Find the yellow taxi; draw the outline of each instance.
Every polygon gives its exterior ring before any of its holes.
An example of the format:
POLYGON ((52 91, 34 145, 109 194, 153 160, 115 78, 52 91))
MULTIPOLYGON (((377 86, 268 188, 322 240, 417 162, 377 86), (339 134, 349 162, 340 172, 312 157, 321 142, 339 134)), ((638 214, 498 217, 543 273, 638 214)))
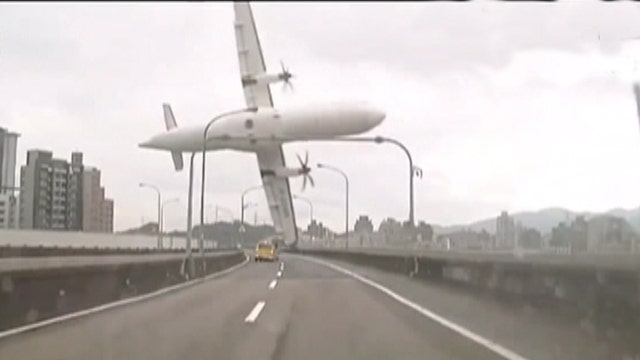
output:
POLYGON ((277 250, 275 244, 268 242, 261 242, 257 244, 254 259, 255 262, 260 261, 278 261, 277 250))

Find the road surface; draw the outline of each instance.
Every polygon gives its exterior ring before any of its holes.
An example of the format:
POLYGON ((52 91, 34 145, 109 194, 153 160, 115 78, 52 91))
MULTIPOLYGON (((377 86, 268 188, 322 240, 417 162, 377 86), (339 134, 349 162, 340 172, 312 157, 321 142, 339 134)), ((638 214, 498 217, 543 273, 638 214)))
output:
MULTIPOLYGON (((0 359, 86 360, 91 359, 401 359, 505 359, 495 352, 425 316, 385 293, 346 274, 299 256, 282 256, 282 263, 249 263, 245 266, 224 276, 172 293, 0 340, 0 359)), ((519 313, 506 313, 494 305, 484 304, 482 299, 469 298, 410 279, 338 263, 382 284, 447 317, 451 316, 455 322, 522 355, 522 359, 600 359, 593 342, 537 319, 528 323, 521 321, 519 313)))

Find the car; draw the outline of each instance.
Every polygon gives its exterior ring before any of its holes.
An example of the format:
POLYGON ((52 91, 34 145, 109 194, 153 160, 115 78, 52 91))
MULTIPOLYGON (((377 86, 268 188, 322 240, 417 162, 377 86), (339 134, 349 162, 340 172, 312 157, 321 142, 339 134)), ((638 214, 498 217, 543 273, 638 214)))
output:
POLYGON ((261 242, 257 244, 254 259, 255 262, 262 261, 277 261, 278 259, 276 246, 270 242, 261 242))

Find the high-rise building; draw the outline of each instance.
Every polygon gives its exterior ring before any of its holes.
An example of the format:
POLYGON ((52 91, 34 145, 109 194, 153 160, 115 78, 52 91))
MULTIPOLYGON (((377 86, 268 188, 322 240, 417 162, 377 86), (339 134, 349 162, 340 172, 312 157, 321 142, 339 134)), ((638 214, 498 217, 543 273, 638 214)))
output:
POLYGON ((112 199, 106 199, 102 202, 101 217, 101 226, 100 231, 104 232, 113 233, 114 213, 114 203, 112 199))
POLYGON ((37 150, 28 150, 27 155, 27 163, 20 168, 20 190, 21 198, 19 208, 19 220, 20 228, 33 229, 81 230, 83 217, 82 203, 83 187, 82 176, 83 172, 82 153, 76 152, 72 153, 71 163, 60 159, 53 159, 51 151, 37 150))
POLYGON ((113 200, 109 199, 105 199, 105 193, 104 189, 100 184, 100 171, 92 167, 86 167, 83 176, 83 231, 94 232, 113 232, 113 200))
POLYGON ((101 204, 102 200, 100 188, 100 172, 98 169, 91 167, 86 167, 83 176, 83 231, 95 232, 99 231, 100 225, 100 220, 101 204))
POLYGON ((18 228, 18 198, 16 195, 15 179, 17 142, 19 134, 10 132, 4 128, 0 128, 0 229, 13 228, 18 228))
POLYGON ((0 193, 0 229, 14 229, 18 228, 18 203, 19 199, 14 193, 10 192, 0 193))
POLYGON ((18 135, 20 134, 10 132, 4 128, 0 128, 0 192, 11 190, 15 187, 16 157, 18 135))
POLYGON ((513 217, 509 216, 507 212, 503 211, 496 221, 496 225, 495 248, 513 248, 515 244, 516 231, 515 222, 513 217))

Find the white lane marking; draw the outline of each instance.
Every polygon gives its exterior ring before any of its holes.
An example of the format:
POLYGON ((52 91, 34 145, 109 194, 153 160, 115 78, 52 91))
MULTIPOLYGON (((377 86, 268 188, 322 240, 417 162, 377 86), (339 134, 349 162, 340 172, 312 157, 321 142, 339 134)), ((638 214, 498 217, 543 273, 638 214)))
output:
POLYGON ((417 304, 407 299, 387 288, 375 282, 356 273, 331 263, 316 259, 304 257, 304 259, 326 266, 350 276, 382 292, 406 306, 415 310, 424 316, 429 318, 488 349, 508 360, 526 360, 528 359, 510 350, 495 342, 485 338, 437 314, 432 311, 417 304))
POLYGON ((269 289, 274 289, 277 284, 277 280, 272 280, 269 285, 269 289))
POLYGON ((280 278, 282 275, 282 271, 278 271, 277 273, 277 277, 280 278))
POLYGON ((105 304, 99 306, 76 312, 53 318, 39 322, 15 328, 0 332, 0 339, 6 338, 11 336, 45 327, 77 318, 94 314, 111 309, 145 300, 184 288, 218 277, 222 276, 235 270, 245 265, 249 262, 249 257, 245 256, 245 260, 241 263, 227 269, 207 276, 203 278, 198 278, 190 281, 165 288, 159 290, 151 293, 138 296, 131 298, 105 304))
POLYGON ((245 319, 245 322, 254 323, 257 318, 263 309, 265 307, 266 303, 265 301, 259 301, 255 306, 249 314, 245 319))

